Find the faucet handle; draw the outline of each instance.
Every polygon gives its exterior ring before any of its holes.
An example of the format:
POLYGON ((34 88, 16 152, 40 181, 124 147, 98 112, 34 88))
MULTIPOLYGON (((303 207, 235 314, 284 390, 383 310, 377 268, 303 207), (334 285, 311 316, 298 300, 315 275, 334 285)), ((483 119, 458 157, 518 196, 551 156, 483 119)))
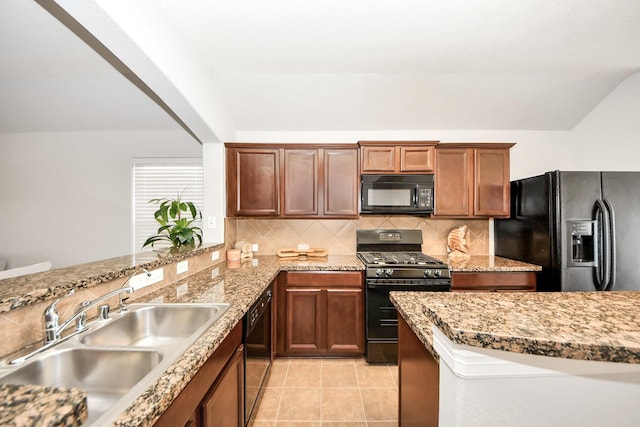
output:
POLYGON ((67 297, 74 294, 75 290, 73 288, 69 293, 55 300, 45 309, 44 314, 44 321, 45 325, 44 332, 44 342, 46 343, 54 341, 57 339, 58 330, 59 326, 59 315, 56 306, 58 302, 67 297))
POLYGON ((98 320, 102 321, 107 320, 110 318, 110 307, 108 304, 104 304, 99 306, 98 311, 99 311, 98 320))
POLYGON ((86 327, 86 320, 87 318, 85 308, 91 304, 91 301, 83 301, 76 308, 75 312, 78 316, 76 320, 76 331, 83 331, 86 327))

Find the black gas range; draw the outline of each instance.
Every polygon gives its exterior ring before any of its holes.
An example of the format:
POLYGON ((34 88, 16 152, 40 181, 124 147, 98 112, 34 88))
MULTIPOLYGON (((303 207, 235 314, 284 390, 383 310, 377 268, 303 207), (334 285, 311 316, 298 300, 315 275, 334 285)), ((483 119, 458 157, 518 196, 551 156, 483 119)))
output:
POLYGON ((389 292, 396 290, 401 291, 425 291, 448 292, 451 287, 451 277, 448 265, 434 258, 422 253, 422 230, 396 230, 377 229, 373 230, 357 230, 357 256, 365 264, 366 346, 366 360, 371 363, 397 363, 397 312, 389 298, 389 292))

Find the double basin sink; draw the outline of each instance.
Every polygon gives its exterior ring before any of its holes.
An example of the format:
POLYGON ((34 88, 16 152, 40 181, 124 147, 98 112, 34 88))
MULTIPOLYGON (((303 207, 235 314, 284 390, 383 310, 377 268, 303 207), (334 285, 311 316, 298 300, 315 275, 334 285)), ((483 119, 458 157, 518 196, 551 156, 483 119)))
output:
POLYGON ((84 425, 107 425, 129 406, 137 396, 153 383, 210 327, 228 310, 230 304, 131 304, 126 312, 112 315, 110 320, 91 322, 87 331, 52 347, 17 365, 0 367, 0 384, 37 385, 56 387, 77 387, 85 390, 87 395, 88 419, 84 425))

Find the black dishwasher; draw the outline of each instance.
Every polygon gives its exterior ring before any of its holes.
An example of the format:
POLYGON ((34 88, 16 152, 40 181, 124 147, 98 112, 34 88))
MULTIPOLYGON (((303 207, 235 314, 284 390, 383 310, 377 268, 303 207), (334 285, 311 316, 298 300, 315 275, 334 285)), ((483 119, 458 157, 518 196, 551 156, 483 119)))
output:
POLYGON ((272 319, 271 313, 272 287, 268 287, 251 307, 247 313, 244 320, 245 370, 245 426, 249 423, 257 402, 266 383, 271 369, 272 319))

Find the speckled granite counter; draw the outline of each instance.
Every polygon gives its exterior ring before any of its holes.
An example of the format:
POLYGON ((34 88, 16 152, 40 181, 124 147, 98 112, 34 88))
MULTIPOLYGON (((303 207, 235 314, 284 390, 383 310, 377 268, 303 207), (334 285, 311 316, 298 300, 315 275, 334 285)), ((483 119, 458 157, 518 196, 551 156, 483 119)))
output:
POLYGON ((231 303, 230 308, 221 319, 204 333, 154 384, 150 385, 113 423, 119 426, 151 426, 167 408, 233 328, 242 318, 250 306, 277 275, 281 271, 317 271, 332 270, 355 271, 364 270, 363 265, 352 255, 334 255, 326 258, 303 261, 282 261, 274 256, 259 256, 252 260, 246 260, 237 268, 228 268, 224 262, 207 268, 132 302, 193 303, 231 303))
POLYGON ((392 292, 392 300, 419 338, 432 353, 431 323, 435 325, 453 342, 466 345, 529 354, 576 359, 640 364, 640 292, 509 293, 426 293, 392 292))
POLYGON ((68 267, 51 270, 44 272, 0 280, 0 313, 8 311, 41 301, 51 300, 66 295, 73 289, 85 288, 122 277, 128 276, 141 267, 151 270, 157 267, 175 262, 204 253, 224 249, 224 245, 217 244, 204 246, 184 253, 161 256, 151 251, 68 267))
POLYGON ((76 388, 57 388, 27 385, 0 385, 0 425, 5 426, 54 426, 67 427, 80 426, 87 418, 86 391, 76 388))
POLYGON ((496 256, 477 256, 477 255, 466 257, 464 256, 454 257, 446 255, 435 255, 433 257, 448 264, 451 270, 455 272, 514 272, 541 271, 541 266, 513 260, 496 256))

